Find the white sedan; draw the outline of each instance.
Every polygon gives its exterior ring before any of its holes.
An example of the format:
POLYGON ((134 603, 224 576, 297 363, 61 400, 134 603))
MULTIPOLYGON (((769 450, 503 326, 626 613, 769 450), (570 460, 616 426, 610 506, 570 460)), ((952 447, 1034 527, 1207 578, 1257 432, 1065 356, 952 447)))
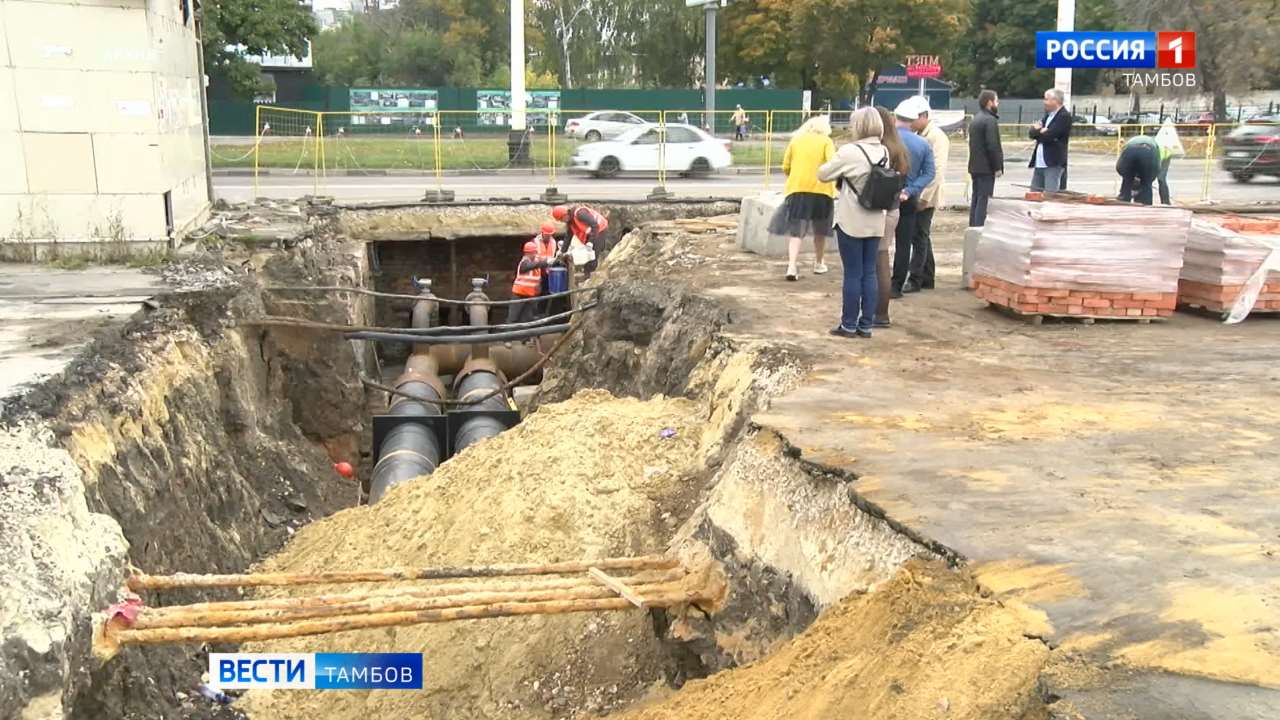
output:
POLYGON ((583 139, 590 142, 614 138, 649 122, 629 112, 609 111, 591 112, 583 117, 566 120, 565 133, 567 137, 583 139))
POLYGON ((666 142, 662 143, 662 130, 656 125, 647 125, 628 132, 611 141, 589 143, 579 146, 569 163, 572 171, 592 173, 598 177, 614 177, 620 173, 657 172, 665 157, 665 169, 670 172, 692 175, 704 175, 732 166, 731 143, 711 136, 701 130, 689 125, 672 124, 666 126, 666 142))

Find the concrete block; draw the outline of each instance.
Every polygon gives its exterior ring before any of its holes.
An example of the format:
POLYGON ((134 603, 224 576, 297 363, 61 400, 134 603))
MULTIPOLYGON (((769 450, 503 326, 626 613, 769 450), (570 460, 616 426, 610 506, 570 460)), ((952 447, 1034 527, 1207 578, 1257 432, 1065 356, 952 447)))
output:
POLYGON ((153 132, 156 126, 153 93, 153 75, 149 73, 34 69, 25 69, 15 73, 17 107, 24 131, 75 133, 142 133, 153 132))
POLYGON ((739 217, 737 242, 739 247, 744 250, 769 257, 787 256, 787 238, 773 237, 767 229, 774 214, 783 203, 784 195, 779 192, 743 198, 739 217))
POLYGON ((983 229, 982 227, 968 227, 965 232, 963 244, 962 269, 962 283, 964 288, 973 289, 972 275, 977 256, 977 252, 983 229))
POLYGON ((152 42, 149 34, 146 14, 130 8, 105 6, 98 7, 8 0, 6 16, 12 64, 15 68, 101 70, 145 72, 155 69, 159 52, 152 42))
POLYGON ((99 193, 163 193, 171 184, 165 176, 160 137, 153 135, 99 133, 92 135, 94 159, 99 193))
POLYGON ((15 194, 28 192, 25 156, 21 134, 15 131, 0 131, 0 158, 5 158, 0 164, 0 194, 15 194))
MULTIPOLYGON (((7 131, 16 131, 20 127, 16 105, 16 97, 14 85, 14 71, 7 67, 0 67, 0 132, 7 131)), ((4 20, 0 18, 0 24, 4 20)))
POLYGON ((163 199, 159 195, 58 194, 54 195, 0 195, 0 238, 20 238, 30 241, 70 243, 121 240, 128 242, 166 241, 163 199))
POLYGON ((27 132, 22 136, 27 168, 27 176, 30 193, 97 193, 97 185, 91 137, 87 134, 51 133, 37 133, 27 132))

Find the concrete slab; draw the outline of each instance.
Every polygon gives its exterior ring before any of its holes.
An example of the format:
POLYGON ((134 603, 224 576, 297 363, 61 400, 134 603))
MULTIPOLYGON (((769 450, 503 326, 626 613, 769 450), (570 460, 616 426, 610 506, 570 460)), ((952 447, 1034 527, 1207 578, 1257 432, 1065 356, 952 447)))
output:
POLYGON ((154 295, 163 285, 161 277, 126 268, 102 267, 73 271, 57 270, 41 266, 4 264, 0 268, 0 404, 25 386, 62 370, 89 341, 96 330, 125 321, 139 308, 142 301, 154 295))
POLYGON ((1028 324, 994 313, 961 287, 962 240, 967 218, 948 212, 934 222, 939 289, 908 296, 890 307, 894 326, 865 341, 829 337, 840 310, 840 272, 784 283, 781 262, 734 251, 729 243, 691 249, 716 261, 696 269, 698 287, 726 302, 743 336, 794 342, 816 365, 801 386, 780 398, 753 422, 782 434, 809 461, 841 467, 858 475, 854 490, 895 520, 963 555, 994 595, 1044 612, 1044 636, 1061 671, 1046 677, 1050 691, 1070 701, 1085 717, 1200 718, 1276 717, 1280 701, 1280 459, 1277 348, 1280 321, 1262 317, 1229 327, 1207 318, 1181 314, 1164 324, 1028 324))
MULTIPOLYGON (((737 235, 738 247, 744 250, 769 257, 785 257, 787 253, 787 239, 773 236, 768 230, 771 219, 784 200, 783 193, 766 193, 756 196, 743 198, 739 215, 739 225, 737 235)), ((808 249, 812 251, 812 243, 810 239, 808 249)))

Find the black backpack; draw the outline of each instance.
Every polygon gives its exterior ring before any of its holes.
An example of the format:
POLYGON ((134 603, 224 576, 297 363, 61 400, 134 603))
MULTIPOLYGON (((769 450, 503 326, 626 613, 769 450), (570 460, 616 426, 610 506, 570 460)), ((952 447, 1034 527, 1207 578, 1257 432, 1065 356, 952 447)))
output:
POLYGON ((871 167, 866 181, 861 191, 849 184, 858 199, 860 206, 868 210, 892 210, 899 207, 901 190, 905 187, 905 177, 896 170, 888 166, 888 152, 879 163, 872 163, 864 148, 855 143, 855 147, 864 155, 871 167))

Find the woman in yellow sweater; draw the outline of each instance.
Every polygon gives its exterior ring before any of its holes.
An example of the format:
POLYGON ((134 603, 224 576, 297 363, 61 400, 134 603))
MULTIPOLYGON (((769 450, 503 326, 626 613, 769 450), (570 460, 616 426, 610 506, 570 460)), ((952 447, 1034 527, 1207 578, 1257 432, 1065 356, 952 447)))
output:
POLYGON ((791 139, 785 152, 782 167, 787 177, 784 203, 774 217, 770 230, 773 234, 789 236, 789 262, 786 273, 786 280, 795 281, 799 276, 797 264, 803 238, 811 234, 814 239, 815 259, 814 274, 823 274, 829 271, 825 263, 825 240, 831 233, 835 191, 834 183, 818 181, 818 168, 835 156, 829 116, 815 116, 804 123, 791 139))

